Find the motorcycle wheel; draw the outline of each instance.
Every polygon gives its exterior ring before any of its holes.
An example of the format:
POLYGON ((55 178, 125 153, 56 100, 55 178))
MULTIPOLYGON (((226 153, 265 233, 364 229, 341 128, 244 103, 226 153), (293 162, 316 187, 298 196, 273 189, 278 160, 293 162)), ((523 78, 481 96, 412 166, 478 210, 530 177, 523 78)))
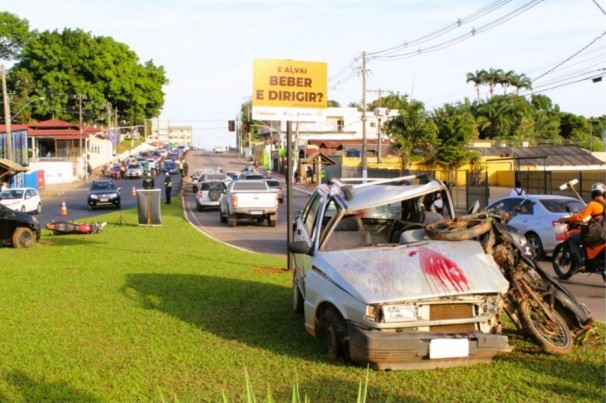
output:
POLYGON ((574 347, 574 340, 569 328, 564 320, 557 312, 553 311, 551 313, 555 321, 553 321, 541 310, 528 301, 523 301, 520 305, 519 311, 520 315, 520 319, 525 330, 529 333, 531 337, 541 348, 545 353, 553 355, 564 355, 570 353, 574 347))
POLYGON ((557 276, 561 279, 569 279, 572 275, 572 258, 569 246, 566 242, 562 242, 556 246, 553 252, 553 256, 552 260, 553 268, 557 276))

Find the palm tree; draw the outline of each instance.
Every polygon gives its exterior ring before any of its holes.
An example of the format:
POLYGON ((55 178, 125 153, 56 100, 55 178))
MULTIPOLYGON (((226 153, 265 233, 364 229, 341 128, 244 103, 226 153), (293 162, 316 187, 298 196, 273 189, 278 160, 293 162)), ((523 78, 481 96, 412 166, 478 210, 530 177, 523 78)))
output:
POLYGON ((480 101, 479 86, 486 83, 486 80, 487 74, 486 70, 476 70, 475 74, 470 72, 467 73, 466 78, 466 83, 473 82, 476 89, 477 96, 477 100, 480 101))
POLYGON ((489 85, 489 90, 490 98, 492 98, 495 84, 499 83, 502 79, 501 77, 505 74, 504 73, 502 69, 496 69, 490 68, 487 73, 486 80, 486 81, 489 85))

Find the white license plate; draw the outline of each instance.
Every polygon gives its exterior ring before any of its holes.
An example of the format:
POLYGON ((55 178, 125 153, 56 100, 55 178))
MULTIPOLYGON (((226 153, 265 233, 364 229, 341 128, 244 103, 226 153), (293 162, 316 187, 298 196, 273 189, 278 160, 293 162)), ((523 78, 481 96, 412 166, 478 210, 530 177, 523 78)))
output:
POLYGON ((469 340, 465 338, 461 339, 434 339, 430 341, 429 352, 429 359, 435 359, 450 358, 465 357, 469 357, 469 340))
POLYGON ((263 214, 263 211, 258 210, 254 210, 250 212, 250 214, 255 215, 259 215, 263 214))
POLYGON ((103 198, 99 200, 102 202, 106 202, 109 200, 107 198, 103 198))

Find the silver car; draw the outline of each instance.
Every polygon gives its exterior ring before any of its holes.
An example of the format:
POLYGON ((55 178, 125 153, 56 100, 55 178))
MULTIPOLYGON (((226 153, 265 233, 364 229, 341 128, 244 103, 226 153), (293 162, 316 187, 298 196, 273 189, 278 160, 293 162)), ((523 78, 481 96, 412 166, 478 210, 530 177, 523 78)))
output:
POLYGON ((324 343, 330 360, 342 359, 379 369, 413 369, 447 367, 487 362, 497 354, 511 351, 507 337, 501 334, 502 293, 507 292, 508 284, 491 255, 486 254, 478 240, 438 241, 425 238, 424 225, 455 217, 447 187, 437 179, 421 185, 414 176, 356 183, 334 180, 332 185, 319 185, 296 220, 293 241, 289 245, 289 252, 294 259, 292 302, 294 311, 303 313, 305 329, 324 343), (434 202, 439 196, 445 202, 441 214, 437 212, 434 202))
POLYGON ((126 173, 126 177, 129 178, 142 178, 144 174, 144 170, 143 166, 139 163, 132 163, 127 166, 126 173))
POLYGON ((536 259, 541 259, 547 254, 552 253, 555 247, 560 241, 556 241, 553 222, 577 212, 582 211, 585 206, 580 200, 571 197, 555 195, 531 195, 501 198, 490 205, 486 208, 500 210, 510 213, 512 217, 507 223, 525 235, 528 244, 536 259))

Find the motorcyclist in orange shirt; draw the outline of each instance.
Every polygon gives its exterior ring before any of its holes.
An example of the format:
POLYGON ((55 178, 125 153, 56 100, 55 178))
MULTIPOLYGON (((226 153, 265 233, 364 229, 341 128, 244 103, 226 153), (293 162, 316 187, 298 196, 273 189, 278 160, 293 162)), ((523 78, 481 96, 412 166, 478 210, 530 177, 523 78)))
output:
MULTIPOLYGON (((605 205, 606 201, 605 197, 606 193, 606 186, 601 183, 596 183, 592 185, 592 191, 591 193, 592 201, 588 203, 583 211, 567 217, 560 218, 558 222, 565 223, 588 223, 593 218, 603 217, 605 212, 605 205)), ((572 267, 574 271, 580 266, 582 261, 581 254, 581 233, 578 233, 571 236, 569 239, 570 250, 572 259, 572 267)))

